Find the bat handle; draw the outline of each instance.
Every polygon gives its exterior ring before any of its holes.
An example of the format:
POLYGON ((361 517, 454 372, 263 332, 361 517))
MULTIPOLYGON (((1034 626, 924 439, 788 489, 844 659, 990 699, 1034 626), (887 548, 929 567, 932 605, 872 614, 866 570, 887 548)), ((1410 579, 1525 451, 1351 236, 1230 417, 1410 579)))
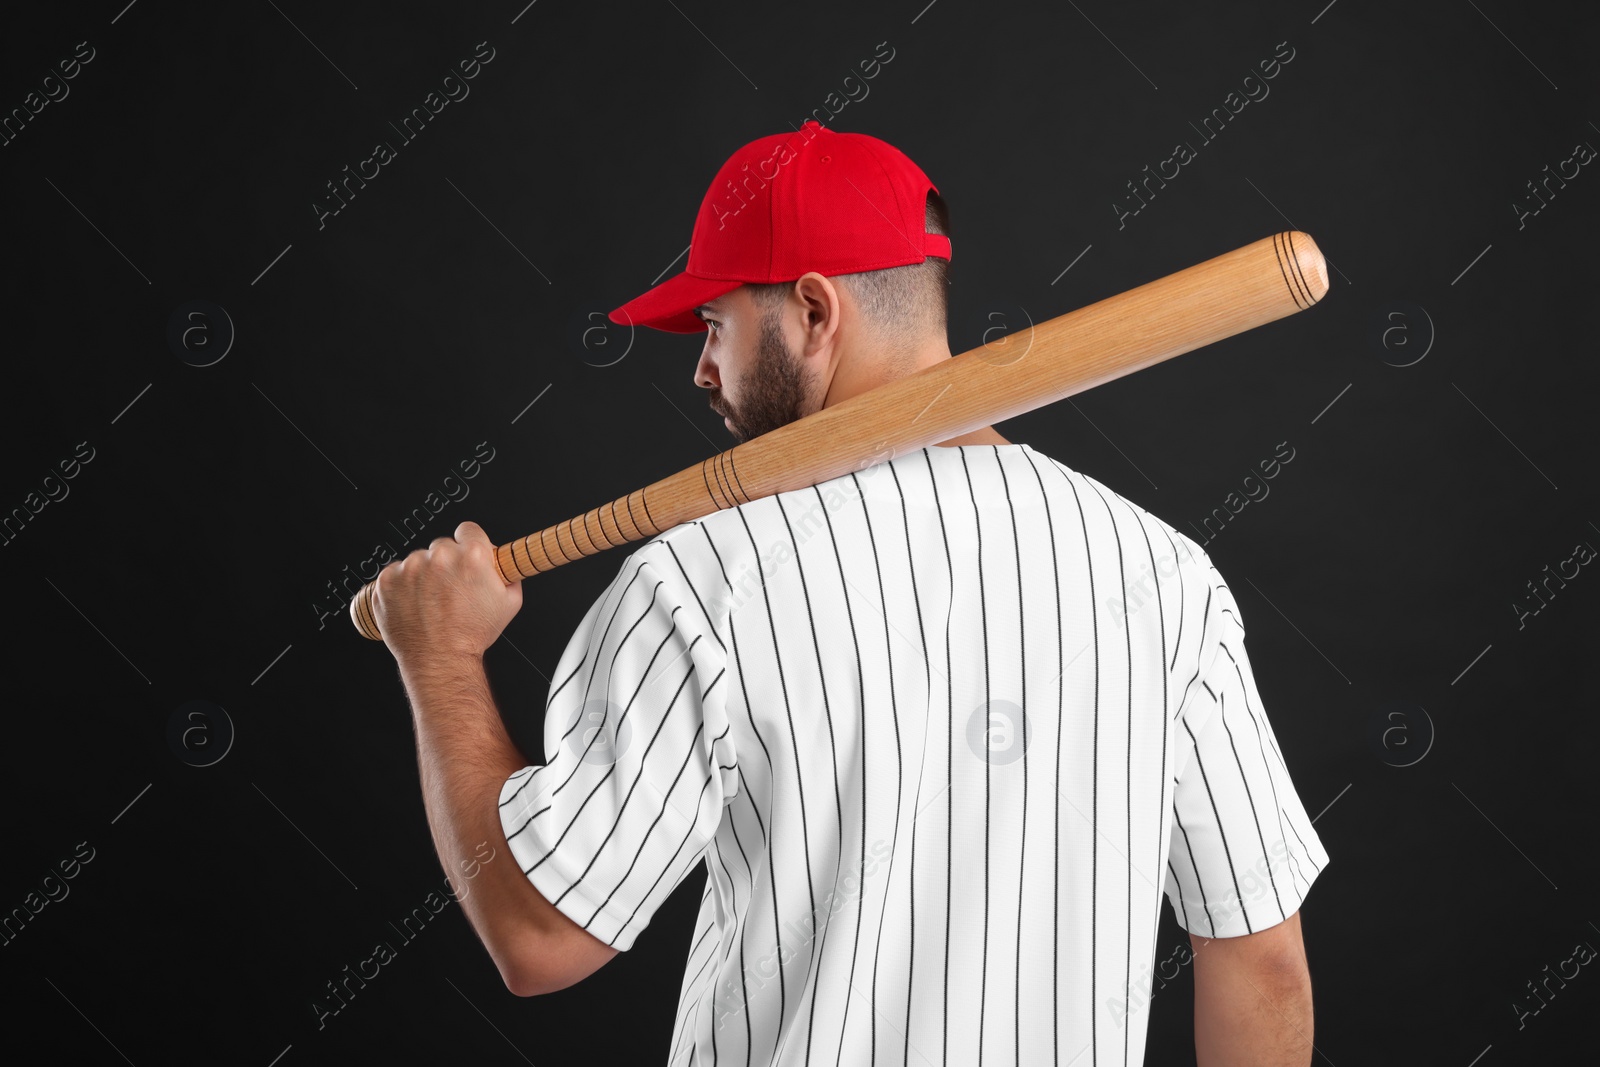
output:
MULTIPOLYGON (((639 490, 556 525, 499 546, 495 550, 496 567, 507 585, 582 557, 596 554, 606 549, 652 536, 661 531, 645 502, 645 490, 639 490)), ((363 637, 375 641, 382 640, 375 613, 376 578, 365 584, 351 601, 349 611, 352 622, 363 637)), ((730 499, 719 506, 734 502, 730 499)))

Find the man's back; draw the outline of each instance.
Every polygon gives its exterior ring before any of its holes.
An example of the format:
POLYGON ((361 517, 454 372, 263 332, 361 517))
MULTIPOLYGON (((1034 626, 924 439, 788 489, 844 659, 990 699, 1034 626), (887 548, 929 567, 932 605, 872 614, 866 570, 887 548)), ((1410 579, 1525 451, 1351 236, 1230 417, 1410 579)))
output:
POLYGON ((751 502, 666 531, 635 552, 583 622, 558 670, 545 729, 550 767, 508 783, 501 800, 508 841, 538 888, 599 938, 624 949, 702 855, 709 873, 680 996, 671 1063, 1141 1063, 1161 895, 1196 936, 1229 938, 1279 924, 1295 912, 1327 858, 1294 791, 1250 675, 1237 603, 1199 547, 1135 505, 1026 445, 929 447, 813 487, 751 502))

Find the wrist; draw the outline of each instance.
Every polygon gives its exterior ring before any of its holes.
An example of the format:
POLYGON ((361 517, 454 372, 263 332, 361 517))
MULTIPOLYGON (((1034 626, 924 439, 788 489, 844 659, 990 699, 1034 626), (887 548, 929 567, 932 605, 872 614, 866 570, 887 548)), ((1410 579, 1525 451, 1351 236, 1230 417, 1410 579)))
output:
POLYGON ((462 681, 483 678, 485 674, 483 655, 466 651, 434 648, 396 658, 400 673, 407 690, 434 690, 441 686, 458 687, 462 681))

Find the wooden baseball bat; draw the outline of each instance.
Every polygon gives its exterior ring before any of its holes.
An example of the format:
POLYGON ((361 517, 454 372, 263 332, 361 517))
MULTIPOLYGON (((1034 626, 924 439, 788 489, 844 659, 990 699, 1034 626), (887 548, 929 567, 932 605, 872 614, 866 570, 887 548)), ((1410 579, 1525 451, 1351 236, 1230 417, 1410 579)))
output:
MULTIPOLYGON (((803 417, 569 520, 497 547, 495 561, 507 584, 606 549, 653 536, 677 525, 738 504, 819 483, 1019 415, 1140 369, 1308 308, 1323 297, 1330 286, 1324 258, 1308 233, 1287 230, 981 346, 803 417)), ((376 578, 361 589, 349 605, 352 621, 365 638, 381 640, 372 605, 376 578)))

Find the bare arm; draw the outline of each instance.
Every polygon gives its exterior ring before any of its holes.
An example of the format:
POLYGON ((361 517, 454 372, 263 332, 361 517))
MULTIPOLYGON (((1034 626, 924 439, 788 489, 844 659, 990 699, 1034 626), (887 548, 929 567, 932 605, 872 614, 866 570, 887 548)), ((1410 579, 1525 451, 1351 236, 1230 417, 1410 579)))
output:
POLYGON ((1312 1061, 1313 1019, 1311 987, 1298 911, 1283 922, 1253 934, 1213 939, 1191 934, 1195 963, 1195 1036, 1198 1067, 1307 1067, 1312 1061))
POLYGON ((553 906, 534 887, 510 852, 498 814, 498 797, 505 779, 528 762, 509 738, 491 696, 481 657, 433 657, 403 660, 400 670, 414 713, 422 791, 436 850, 466 915, 498 967, 509 990, 521 997, 550 992, 575 984, 611 959, 617 951, 592 936, 553 906), (494 850, 487 862, 479 849, 484 841, 494 850), (457 872, 472 872, 470 884, 457 872))
POLYGON ((440 538, 383 568, 376 580, 373 608, 383 639, 395 657, 413 713, 423 800, 436 851, 467 917, 493 959, 510 991, 524 997, 566 988, 599 968, 616 953, 549 903, 533 885, 512 854, 499 819, 498 796, 507 777, 528 763, 506 733, 484 672, 483 655, 522 605, 521 583, 505 584, 494 560, 494 544, 476 523, 462 522, 451 538, 440 538))

